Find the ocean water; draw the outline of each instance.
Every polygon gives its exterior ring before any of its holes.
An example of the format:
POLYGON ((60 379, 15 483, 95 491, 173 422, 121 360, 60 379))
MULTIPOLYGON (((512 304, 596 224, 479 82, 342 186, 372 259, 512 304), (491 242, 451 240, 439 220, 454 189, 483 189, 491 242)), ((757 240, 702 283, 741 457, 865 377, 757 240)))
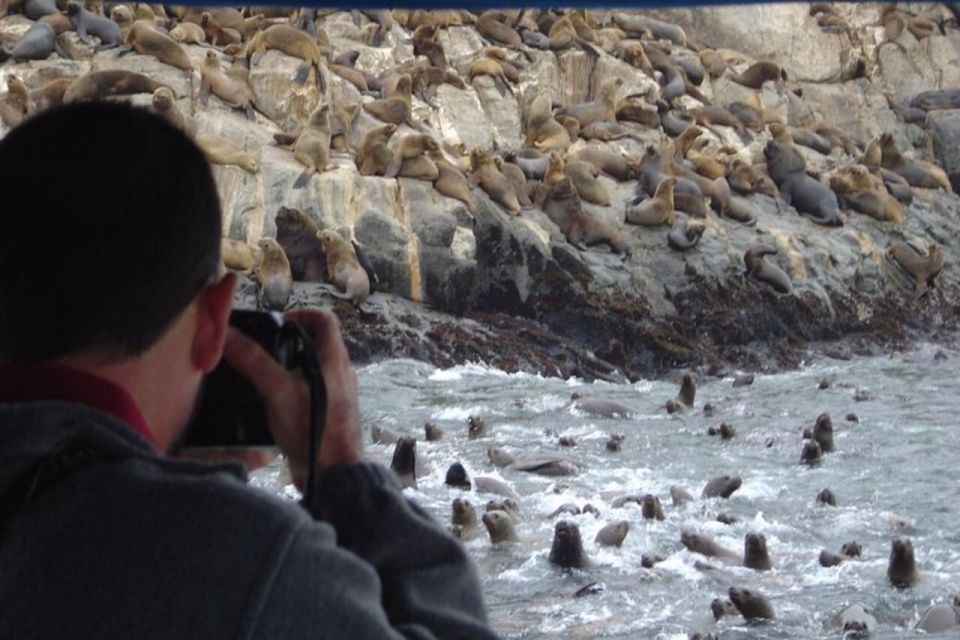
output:
MULTIPOLYGON (((506 638, 626 638, 685 639, 691 630, 711 630, 721 638, 839 638, 843 634, 831 619, 847 605, 859 603, 872 610, 879 623, 871 638, 907 638, 923 609, 960 591, 960 349, 926 344, 888 357, 816 361, 788 373, 756 376, 753 385, 734 389, 731 378, 699 378, 695 408, 669 416, 662 406, 678 392, 675 379, 615 385, 509 374, 476 363, 444 370, 413 361, 389 361, 360 368, 361 409, 368 443, 373 425, 418 438, 418 488, 406 491, 444 523, 450 522, 452 499, 467 497, 481 514, 491 496, 444 486, 447 466, 459 460, 472 476, 493 476, 508 482, 520 498, 519 542, 492 545, 484 529, 464 543, 478 568, 493 626, 506 638), (689 552, 679 543, 682 530, 700 533, 741 554, 746 532, 764 533, 774 569, 763 573, 689 552), (551 478, 494 467, 485 451, 496 444, 519 456, 541 453, 566 456, 583 465, 578 475, 551 478), (737 615, 714 622, 709 603, 733 585, 755 589, 770 598, 777 619, 750 625, 737 615), (547 562, 555 525, 562 518, 578 524, 591 567, 564 572, 547 562), (912 539, 921 579, 913 589, 899 590, 888 585, 886 570, 892 541, 900 536, 912 539), (802 432, 824 411, 833 417, 835 448, 817 467, 801 465, 802 432), (569 402, 572 391, 625 404, 634 412, 628 419, 601 419, 580 413, 569 402), (618 495, 649 493, 661 498, 666 520, 645 521, 638 505, 611 506, 618 495), (741 476, 743 486, 728 499, 700 499, 706 481, 723 474, 741 476), (620 548, 598 547, 593 538, 606 523, 626 519, 631 529, 620 548), (817 557, 823 548, 838 554, 843 542, 862 544, 862 558, 831 568, 820 567, 817 557), (549 515, 564 503, 593 504, 601 515, 549 515), (480 416, 489 425, 489 436, 471 441, 467 436, 467 417, 480 416), (671 504, 670 486, 682 486, 698 499, 679 508, 671 504), (723 422, 733 425, 738 435, 727 442, 706 433, 723 422), (446 432, 442 442, 424 442, 423 427, 429 420, 446 432), (612 433, 625 434, 621 452, 609 453, 604 444, 612 433), (818 504, 814 498, 826 487, 837 496, 837 507, 818 504), (642 554, 658 554, 666 559, 651 569, 641 567, 642 554), (603 591, 577 599, 572 594, 594 581, 603 591), (731 526, 716 521, 721 512, 738 518, 731 526), (560 448, 559 436, 573 437, 575 447, 560 448), (706 572, 695 565, 706 560, 719 570, 706 572), (712 417, 703 415, 706 402, 716 408, 712 417)), ((394 445, 369 444, 368 456, 389 463, 394 445)), ((273 475, 259 478, 270 490, 290 494, 273 475)))

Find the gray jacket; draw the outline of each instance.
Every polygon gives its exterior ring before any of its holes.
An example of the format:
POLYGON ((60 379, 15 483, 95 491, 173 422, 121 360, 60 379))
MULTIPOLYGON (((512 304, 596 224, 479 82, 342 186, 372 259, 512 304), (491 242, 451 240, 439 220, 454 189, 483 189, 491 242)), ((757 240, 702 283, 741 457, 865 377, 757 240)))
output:
POLYGON ((79 437, 108 453, 106 458, 76 467, 43 491, 15 516, 0 524, 0 638, 37 638, 347 638, 351 640, 401 638, 496 638, 488 627, 478 580, 463 547, 402 494, 387 469, 367 463, 346 466, 324 477, 311 512, 250 487, 234 467, 190 463, 159 456, 134 432, 107 414, 75 404, 46 402, 0 405, 0 497, 25 471, 68 439, 79 437))

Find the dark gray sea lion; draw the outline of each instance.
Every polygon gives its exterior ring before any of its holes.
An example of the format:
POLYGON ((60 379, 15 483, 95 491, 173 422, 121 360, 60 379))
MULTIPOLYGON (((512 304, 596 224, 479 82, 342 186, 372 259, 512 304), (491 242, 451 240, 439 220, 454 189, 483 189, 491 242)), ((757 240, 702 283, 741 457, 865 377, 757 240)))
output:
POLYGON ((30 20, 35 21, 39 20, 46 15, 57 14, 59 10, 56 4, 53 0, 26 0, 22 6, 23 14, 30 20))
POLYGON ((694 497, 687 491, 681 487, 676 485, 672 485, 669 490, 673 505, 678 507, 694 500, 694 497))
POLYGON ((718 636, 712 632, 702 631, 697 631, 688 633, 687 640, 718 640, 718 636))
POLYGON ((745 253, 743 258, 747 276, 770 286, 779 293, 788 294, 792 292, 792 283, 788 275, 777 266, 766 261, 765 256, 778 254, 778 248, 758 245, 750 247, 745 253))
POLYGON ((661 503, 658 497, 646 493, 641 500, 642 514, 644 519, 649 520, 655 519, 661 521, 665 519, 661 503))
POLYGON ((887 574, 888 579, 893 586, 901 589, 911 587, 915 585, 919 577, 916 567, 912 541, 908 538, 900 538, 892 542, 887 574))
POLYGON ((852 542, 844 543, 841 547, 841 555, 850 558, 860 558, 862 553, 862 547, 857 541, 850 541, 852 542))
POLYGON ((950 89, 946 90, 941 90, 925 91, 917 94, 911 101, 909 106, 926 111, 935 110, 947 110, 960 109, 960 89, 950 89))
POLYGON ((788 79, 787 73, 779 66, 771 62, 762 61, 753 64, 741 73, 730 77, 730 79, 734 82, 753 89, 760 89, 764 82, 771 81, 779 83, 788 79))
POLYGON ((123 39, 120 27, 111 19, 98 15, 86 10, 79 2, 69 2, 67 6, 67 13, 80 41, 86 44, 91 44, 86 34, 97 37, 100 41, 100 45, 97 50, 119 47, 123 39))
POLYGON ((448 469, 445 478, 445 484, 453 487, 470 490, 472 486, 469 476, 461 463, 455 461, 448 469))
POLYGON ((770 176, 776 184, 784 201, 819 224, 830 226, 842 226, 842 221, 838 215, 839 205, 836 196, 827 186, 812 178, 804 172, 804 161, 796 151, 781 143, 771 140, 764 146, 764 154, 770 176))
POLYGON ((729 440, 736 436, 736 430, 729 424, 724 422, 718 427, 709 427, 707 433, 712 436, 720 436, 724 440, 729 440))
POLYGON ((817 441, 824 453, 831 452, 834 450, 833 427, 829 413, 823 413, 818 416, 812 432, 813 439, 817 441))
POLYGON ((20 39, 12 50, 8 51, 0 46, 0 62, 10 57, 16 61, 25 60, 44 60, 53 53, 56 40, 56 33, 52 26, 44 22, 35 22, 20 39))
POLYGON ((681 381, 681 386, 676 399, 679 402, 688 407, 693 407, 695 402, 696 388, 695 382, 691 374, 684 374, 681 381))
POLYGON ((820 553, 818 559, 820 566, 827 568, 839 565, 844 561, 844 558, 840 555, 824 549, 820 553))
POLYGON ((750 532, 745 535, 744 542, 744 566, 758 571, 769 570, 772 566, 767 548, 765 535, 758 533, 754 533, 750 532))
POLYGON ((429 442, 434 442, 442 440, 444 434, 442 429, 433 423, 429 422, 425 424, 425 439, 429 442))
POLYGON ((505 467, 514 463, 517 459, 503 447, 496 446, 492 446, 487 449, 488 460, 498 467, 505 467))
POLYGON ((624 540, 630 529, 630 524, 625 520, 620 521, 608 524, 601 529, 597 534, 594 541, 601 546, 612 546, 621 547, 624 540))
POLYGON ((570 396, 573 403, 573 407, 579 411, 594 416, 608 418, 627 418, 632 414, 632 410, 624 405, 616 402, 599 398, 584 398, 578 393, 574 393, 570 396))
POLYGON ((652 554, 643 554, 641 557, 641 566, 648 569, 652 568, 658 563, 662 562, 666 559, 660 555, 652 554))
POLYGON ((754 374, 743 374, 735 377, 735 378, 732 384, 733 388, 737 388, 752 385, 755 378, 754 374))
POLYGON ((768 599, 758 592, 736 587, 729 587, 728 596, 742 616, 747 620, 758 619, 775 619, 774 611, 768 599))
POLYGON ((942 168, 929 162, 908 159, 902 156, 891 134, 883 134, 880 139, 881 151, 881 166, 886 169, 902 176, 911 186, 934 189, 940 188, 949 193, 953 192, 949 179, 942 168))
POLYGON ((723 475, 712 479, 706 484, 702 492, 702 497, 707 498, 721 497, 722 498, 728 498, 737 490, 742 486, 742 479, 738 476, 723 475))
POLYGON ((837 502, 836 497, 830 489, 823 489, 817 494, 816 499, 816 503, 832 506, 836 506, 837 502))
POLYGON ((690 532, 685 531, 681 533, 681 544, 692 552, 701 554, 708 557, 713 557, 735 561, 738 564, 742 564, 743 559, 739 554, 720 545, 706 536, 690 532))
POLYGON ((494 510, 485 512, 481 519, 489 534, 492 544, 498 544, 504 542, 518 542, 518 538, 513 517, 503 511, 494 510))
POLYGON ((956 629, 960 626, 960 597, 954 596, 951 604, 940 603, 930 607, 922 614, 920 619, 914 628, 928 633, 940 633, 956 629))
POLYGON ((411 437, 401 437, 397 443, 393 455, 390 467, 399 479, 400 483, 403 488, 411 487, 417 489, 416 468, 416 440, 411 437))
POLYGON ((366 272, 369 283, 369 295, 375 293, 379 284, 379 278, 369 258, 365 253, 362 248, 355 240, 351 240, 352 245, 357 259, 362 269, 366 272))
POLYGON ((485 421, 474 416, 468 416, 468 439, 475 439, 488 435, 489 431, 488 427, 485 421))
POLYGON ((722 524, 731 525, 736 524, 740 520, 735 516, 722 512, 717 514, 716 520, 722 524))
POLYGON ((811 465, 818 464, 822 458, 822 451, 820 446, 816 441, 810 440, 805 440, 803 446, 801 454, 801 463, 811 465))
POLYGON ((564 569, 571 568, 585 569, 589 564, 583 548, 579 527, 574 523, 565 520, 556 523, 553 541, 549 555, 549 561, 553 564, 564 569))
POLYGON ((675 251, 686 251, 695 247, 699 242, 706 228, 704 222, 697 220, 688 220, 684 223, 675 224, 667 236, 668 246, 675 251))
POLYGON ((574 503, 564 503, 555 509, 549 516, 550 518, 554 518, 560 515, 570 515, 574 516, 579 515, 583 512, 580 507, 574 503))
POLYGON ((739 612, 733 603, 729 600, 716 598, 711 601, 711 611, 715 620, 720 620, 722 617, 727 616, 739 615, 739 612))
POLYGON ((496 478, 484 476, 478 476, 471 479, 466 470, 460 462, 454 462, 448 469, 445 478, 445 484, 458 488, 468 490, 472 488, 481 493, 491 493, 514 499, 518 498, 516 492, 505 482, 496 478))
POLYGON ((323 251, 323 247, 317 236, 319 229, 315 222, 306 214, 300 210, 286 207, 280 207, 275 218, 277 229, 277 239, 287 254, 290 261, 294 279, 298 281, 327 282, 326 267, 326 257, 323 251))

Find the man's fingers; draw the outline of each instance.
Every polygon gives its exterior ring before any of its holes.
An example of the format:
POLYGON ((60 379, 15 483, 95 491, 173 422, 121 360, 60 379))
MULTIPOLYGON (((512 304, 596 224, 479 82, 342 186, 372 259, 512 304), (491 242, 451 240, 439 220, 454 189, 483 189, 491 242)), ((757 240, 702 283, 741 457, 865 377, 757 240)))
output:
POLYGON ((279 393, 285 392, 289 384, 289 373, 269 354, 255 341, 233 327, 229 328, 224 350, 224 359, 252 384, 263 399, 274 397, 279 393))

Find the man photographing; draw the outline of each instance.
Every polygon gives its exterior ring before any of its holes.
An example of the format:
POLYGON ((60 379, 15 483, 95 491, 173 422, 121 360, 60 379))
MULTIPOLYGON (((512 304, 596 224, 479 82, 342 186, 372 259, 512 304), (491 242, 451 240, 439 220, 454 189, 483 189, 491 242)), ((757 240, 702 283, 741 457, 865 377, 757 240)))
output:
POLYGON ((492 638, 475 573, 462 547, 402 494, 388 470, 362 460, 356 382, 335 317, 322 311, 299 311, 288 315, 312 336, 326 387, 326 424, 315 465, 319 478, 310 503, 298 507, 251 488, 233 467, 198 464, 165 456, 186 428, 202 379, 223 357, 252 382, 264 399, 273 437, 289 461, 295 483, 303 490, 309 461, 309 391, 305 382, 276 364, 255 342, 228 328, 236 277, 218 277, 221 216, 214 181, 200 149, 153 113, 124 105, 100 103, 74 106, 37 115, 0 140, 0 441, 0 627, 5 637, 268 638, 492 638))

